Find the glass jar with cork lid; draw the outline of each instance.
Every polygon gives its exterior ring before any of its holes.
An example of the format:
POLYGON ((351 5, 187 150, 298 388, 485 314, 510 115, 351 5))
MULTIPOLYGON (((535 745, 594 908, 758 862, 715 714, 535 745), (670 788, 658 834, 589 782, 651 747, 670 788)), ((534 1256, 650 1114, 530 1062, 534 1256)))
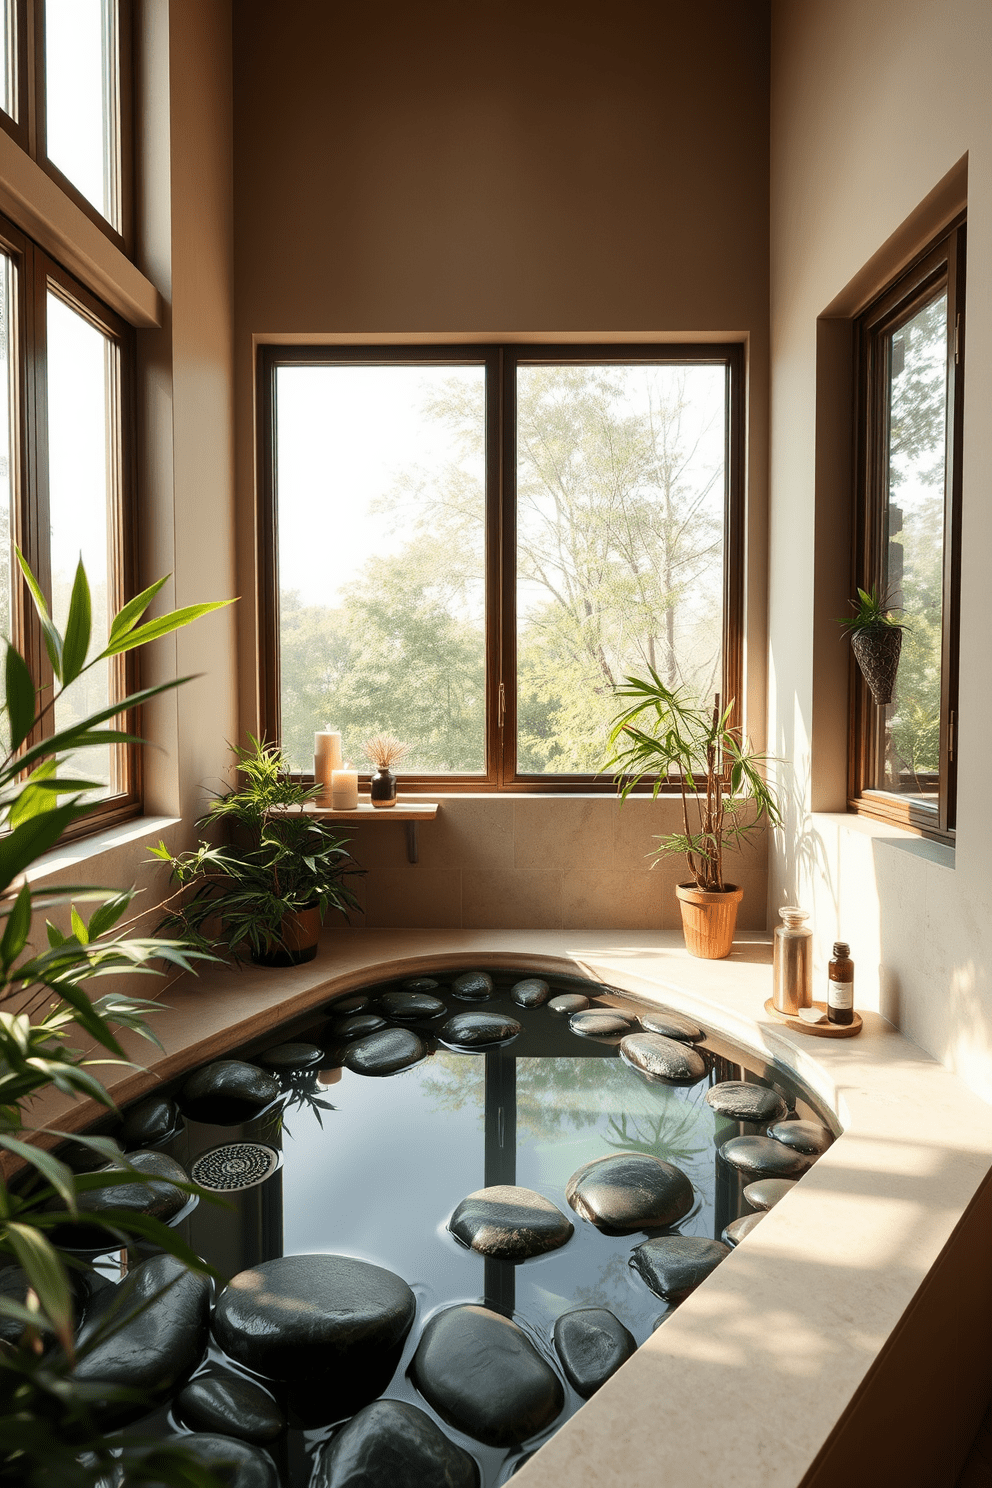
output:
POLYGON ((812 931, 806 923, 809 913, 799 906, 786 906, 779 911, 783 924, 776 927, 773 936, 773 1008, 782 1015, 796 1017, 801 1008, 809 1008, 812 1004, 813 974, 812 931))

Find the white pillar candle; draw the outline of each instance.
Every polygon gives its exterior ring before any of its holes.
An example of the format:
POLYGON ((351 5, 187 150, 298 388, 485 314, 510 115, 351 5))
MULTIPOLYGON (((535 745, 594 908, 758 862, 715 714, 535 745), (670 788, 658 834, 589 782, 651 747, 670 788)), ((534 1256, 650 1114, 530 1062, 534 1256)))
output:
POLYGON ((331 777, 331 805, 334 810, 355 810, 358 806, 358 771, 345 764, 343 768, 333 770, 331 777))
POLYGON ((326 806, 331 805, 331 782, 332 772, 341 768, 343 763, 341 736, 339 731, 328 730, 315 733, 314 764, 315 783, 320 787, 320 793, 317 798, 317 805, 326 806))

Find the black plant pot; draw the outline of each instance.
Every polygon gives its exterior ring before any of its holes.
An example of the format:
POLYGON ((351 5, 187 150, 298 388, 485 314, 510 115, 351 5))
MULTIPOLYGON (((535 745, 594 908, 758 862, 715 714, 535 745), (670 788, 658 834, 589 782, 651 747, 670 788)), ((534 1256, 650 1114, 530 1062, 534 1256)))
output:
POLYGON ((370 790, 370 796, 372 807, 385 808, 394 806, 396 801, 397 787, 396 777, 391 770, 385 767, 379 767, 371 779, 370 790))
POLYGON ((884 706, 892 702, 903 636, 901 627, 880 623, 863 628, 852 635, 851 642, 853 652, 877 705, 884 706))

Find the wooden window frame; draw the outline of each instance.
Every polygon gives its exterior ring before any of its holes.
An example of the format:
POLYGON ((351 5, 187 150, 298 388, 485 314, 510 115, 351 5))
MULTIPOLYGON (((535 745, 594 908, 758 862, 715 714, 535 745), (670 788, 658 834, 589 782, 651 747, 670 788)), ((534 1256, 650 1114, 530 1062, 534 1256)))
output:
POLYGON ((883 589, 885 552, 883 538, 886 495, 887 445, 886 335, 946 287, 948 302, 947 412, 945 458, 941 682, 938 805, 934 808, 873 786, 878 774, 881 714, 852 655, 850 665, 849 810, 951 845, 955 841, 960 594, 961 461, 963 422, 965 314, 966 227, 963 213, 919 254, 861 313, 855 326, 856 457, 853 585, 866 589, 883 589))
MULTIPOLYGON (((469 364, 486 366, 486 675, 485 770, 476 774, 403 775, 403 791, 414 794, 459 793, 616 793, 610 775, 521 774, 516 771, 516 577, 515 566, 516 481, 515 412, 516 368, 522 364, 614 363, 721 364, 726 368, 726 402, 723 607, 723 697, 733 699, 732 726, 742 726, 745 541, 744 347, 739 343, 619 344, 513 344, 364 346, 278 344, 259 345, 256 368, 258 501, 257 667, 261 733, 270 740, 280 739, 280 688, 278 631, 278 540, 275 438, 276 374, 279 367, 348 364, 469 364)), ((636 789, 650 793, 653 783, 646 779, 636 789)), ((661 787, 676 792, 675 782, 661 787)))
MULTIPOLYGON (((110 340, 115 349, 110 429, 112 488, 109 533, 111 551, 108 615, 116 612, 136 591, 134 428, 135 334, 131 327, 12 225, 0 218, 0 248, 9 255, 14 268, 10 346, 12 393, 11 424, 11 537, 23 551, 51 607, 47 401, 47 297, 50 289, 110 340)), ((116 773, 124 788, 93 805, 62 834, 66 840, 85 836, 141 814, 141 756, 136 745, 114 745, 116 773)), ((11 555, 12 642, 22 651, 38 688, 51 688, 53 676, 33 601, 11 555)), ((118 697, 134 691, 138 684, 137 662, 132 653, 112 660, 111 680, 118 697)), ((54 720, 50 712, 32 743, 54 733, 54 720)), ((137 732, 138 720, 129 712, 120 723, 129 732, 137 732)))

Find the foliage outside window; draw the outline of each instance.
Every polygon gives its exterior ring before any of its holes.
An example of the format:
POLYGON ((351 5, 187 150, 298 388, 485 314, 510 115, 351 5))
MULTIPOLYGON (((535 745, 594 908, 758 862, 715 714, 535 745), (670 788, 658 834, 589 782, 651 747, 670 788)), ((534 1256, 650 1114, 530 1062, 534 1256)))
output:
POLYGON ((385 350, 264 348, 260 363, 269 482, 263 496, 262 666, 268 736, 279 739, 292 769, 311 774, 314 730, 329 725, 342 729, 345 755, 358 763, 363 738, 385 729, 411 743, 403 781, 538 789, 550 779, 588 789, 605 760, 615 689, 627 673, 653 666, 670 686, 685 686, 702 702, 716 692, 739 696, 740 472, 736 455, 741 365, 737 348, 453 348, 385 350))
POLYGON ((905 628, 893 702, 876 707, 860 677, 855 678, 855 746, 852 756, 852 803, 857 809, 901 821, 932 834, 950 837, 954 824, 961 414, 963 389, 964 227, 960 224, 930 248, 866 310, 859 323, 860 392, 859 443, 858 583, 883 595, 885 606, 905 628))

